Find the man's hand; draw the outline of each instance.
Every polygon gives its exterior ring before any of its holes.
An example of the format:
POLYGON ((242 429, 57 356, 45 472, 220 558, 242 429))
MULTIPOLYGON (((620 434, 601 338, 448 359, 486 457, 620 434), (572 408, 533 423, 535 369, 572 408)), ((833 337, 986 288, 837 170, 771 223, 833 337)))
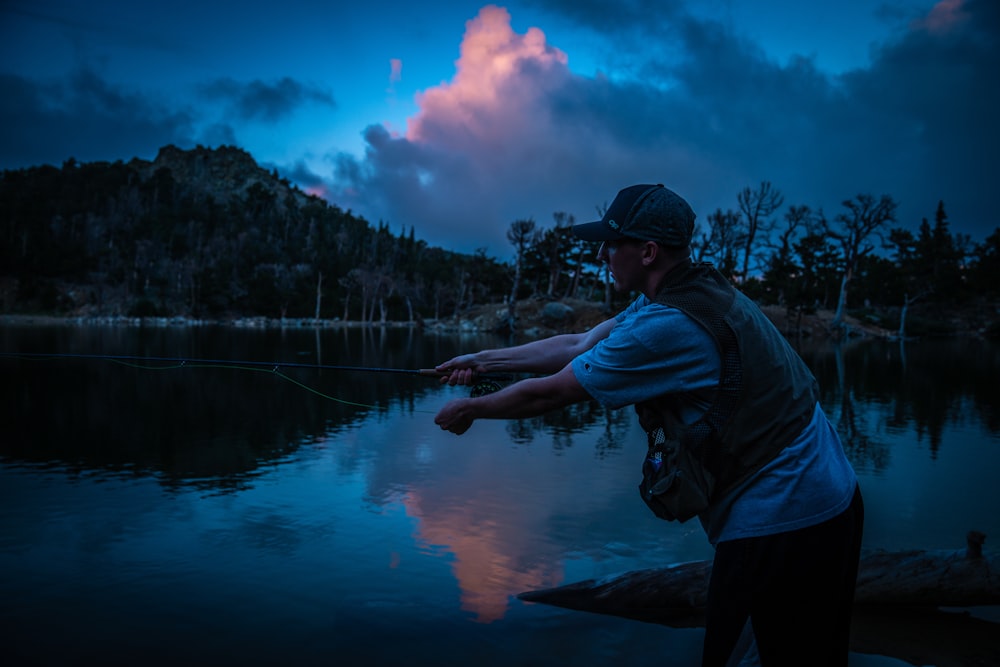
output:
POLYGON ((475 420, 470 411, 471 404, 470 399, 459 398, 451 401, 444 405, 435 417, 435 423, 439 425, 441 429, 449 431, 457 435, 461 435, 469 429, 475 420))
POLYGON ((436 366, 435 371, 444 374, 439 382, 452 386, 459 385, 468 386, 474 384, 479 374, 486 371, 476 360, 474 354, 464 354, 436 366))
POLYGON ((571 367, 567 365, 564 369, 553 375, 539 378, 527 378, 508 386, 497 392, 478 397, 455 399, 444 405, 435 418, 435 422, 443 429, 460 435, 468 430, 476 419, 520 419, 534 417, 549 411, 591 398, 576 379, 571 367))

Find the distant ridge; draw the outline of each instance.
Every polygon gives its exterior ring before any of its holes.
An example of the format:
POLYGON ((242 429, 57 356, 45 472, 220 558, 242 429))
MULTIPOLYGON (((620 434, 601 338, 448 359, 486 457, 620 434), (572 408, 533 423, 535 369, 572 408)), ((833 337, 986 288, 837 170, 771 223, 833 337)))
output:
POLYGON ((181 149, 171 144, 161 148, 153 162, 136 158, 129 162, 129 166, 136 170, 144 181, 149 180, 160 169, 168 169, 175 181, 187 188, 210 196, 217 201, 226 201, 234 196, 243 197, 255 185, 259 185, 280 202, 285 202, 287 197, 293 197, 296 204, 302 206, 311 200, 315 202, 324 201, 318 197, 305 193, 284 178, 279 177, 276 171, 268 171, 258 165, 250 153, 236 146, 223 145, 213 149, 200 146, 190 149, 181 149))

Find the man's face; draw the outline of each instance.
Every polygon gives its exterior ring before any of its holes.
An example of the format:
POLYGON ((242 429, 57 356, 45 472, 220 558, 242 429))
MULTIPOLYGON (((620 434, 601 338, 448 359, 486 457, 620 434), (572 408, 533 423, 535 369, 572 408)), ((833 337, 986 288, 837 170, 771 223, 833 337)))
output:
POLYGON ((620 292, 627 292, 641 288, 641 253, 644 242, 632 239, 622 239, 620 240, 603 242, 598 251, 597 259, 608 263, 614 283, 615 289, 620 292))

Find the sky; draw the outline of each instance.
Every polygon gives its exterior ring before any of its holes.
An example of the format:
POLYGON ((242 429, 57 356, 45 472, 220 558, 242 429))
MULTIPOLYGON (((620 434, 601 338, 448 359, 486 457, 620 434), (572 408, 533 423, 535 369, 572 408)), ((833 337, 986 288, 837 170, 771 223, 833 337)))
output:
POLYGON ((1000 106, 1000 2, 993 0, 520 0, 498 4, 460 0, 388 2, 176 0, 167 4, 137 1, 0 0, 0 170, 76 161, 154 159, 161 146, 238 146, 297 185, 356 215, 445 248, 509 259, 514 251, 505 234, 514 220, 533 219, 540 228, 553 227, 557 212, 581 222, 597 219, 620 189, 636 183, 663 183, 690 201, 701 225, 715 210, 737 209, 738 192, 766 181, 783 194, 785 207, 804 204, 833 220, 857 194, 890 195, 898 204, 896 226, 916 231, 943 200, 951 231, 979 243, 1000 226, 996 202, 1000 106))

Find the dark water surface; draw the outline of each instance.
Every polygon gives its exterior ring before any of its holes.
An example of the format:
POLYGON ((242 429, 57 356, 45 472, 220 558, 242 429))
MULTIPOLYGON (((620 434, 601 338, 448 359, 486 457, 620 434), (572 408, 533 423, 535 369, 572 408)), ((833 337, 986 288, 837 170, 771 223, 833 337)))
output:
MULTIPOLYGON (((519 592, 632 570, 712 557, 698 522, 665 523, 649 514, 635 491, 645 441, 630 410, 608 412, 591 404, 522 422, 479 422, 462 438, 439 431, 432 416, 448 399, 468 391, 409 374, 242 366, 239 360, 417 369, 503 340, 481 336, 442 337, 401 330, 280 330, 8 326, 0 329, 0 352, 47 352, 234 360, 227 367, 76 359, 0 358, 0 620, 3 664, 426 665, 697 665, 703 630, 680 629, 520 602, 519 592)), ((821 382, 825 409, 841 431, 866 495, 866 549, 960 549, 970 528, 987 533, 986 548, 1000 545, 1000 347, 976 341, 896 343, 866 342, 801 350, 821 382)), ((952 665, 996 664, 1000 652, 1000 608, 945 610, 917 620, 891 616, 851 654, 851 666, 923 664, 952 665)))

